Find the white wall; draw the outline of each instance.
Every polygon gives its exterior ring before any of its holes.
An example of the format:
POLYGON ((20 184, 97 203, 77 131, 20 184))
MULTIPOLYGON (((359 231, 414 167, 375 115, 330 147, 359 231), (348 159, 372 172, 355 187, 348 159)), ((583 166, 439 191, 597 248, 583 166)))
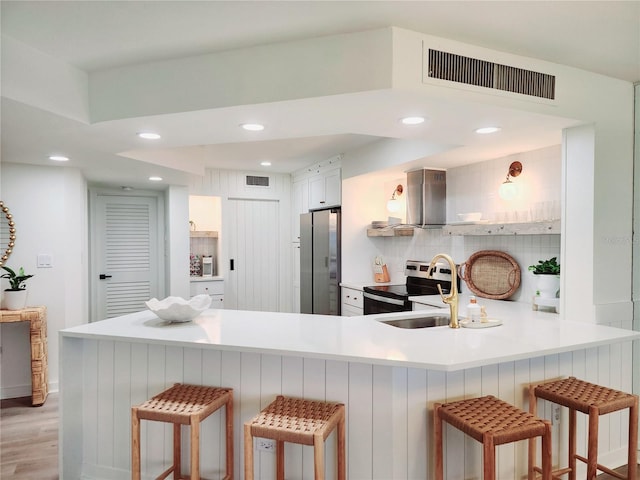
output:
POLYGON ((184 298, 190 298, 189 270, 189 214, 188 191, 187 187, 179 186, 169 186, 165 192, 165 209, 166 227, 165 236, 166 240, 165 249, 165 261, 167 277, 166 286, 167 296, 178 296, 184 298))
POLYGON ((305 39, 283 43, 264 45, 216 53, 127 66, 90 73, 91 94, 90 101, 92 120, 98 121, 174 112, 194 111, 212 108, 334 95, 344 93, 387 88, 391 85, 391 28, 305 39))
POLYGON ((68 64, 64 63, 7 36, 3 36, 1 61, 2 65, 2 96, 8 98, 49 111, 54 112, 79 121, 87 121, 89 117, 89 82, 87 73, 68 64))
MULTIPOLYGON (((2 199, 13 215, 16 223, 16 245, 7 263, 11 267, 24 267, 26 273, 36 275, 27 281, 28 295, 28 305, 43 305, 47 308, 49 381, 51 390, 56 390, 58 382, 58 330, 84 323, 88 317, 87 234, 87 186, 79 170, 66 167, 40 167, 3 163, 1 181, 2 199), (36 268, 36 258, 37 254, 51 254, 53 259, 53 268, 36 268)), ((8 398, 31 395, 29 338, 28 324, 4 324, 0 326, 2 351, 1 362, 0 398, 8 398)), ((3 290, 7 282, 2 280, 3 290)))

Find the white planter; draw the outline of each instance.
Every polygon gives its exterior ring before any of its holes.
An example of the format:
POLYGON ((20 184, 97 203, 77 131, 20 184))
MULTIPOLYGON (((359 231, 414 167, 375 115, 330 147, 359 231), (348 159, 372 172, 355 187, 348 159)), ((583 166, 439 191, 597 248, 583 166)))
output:
POLYGON ((540 274, 535 274, 534 276, 536 280, 536 295, 542 298, 558 298, 560 295, 559 289, 560 289, 560 275, 540 274))
POLYGON ((17 291, 13 290, 4 290, 4 308, 8 310, 20 310, 26 307, 27 293, 27 289, 17 291))

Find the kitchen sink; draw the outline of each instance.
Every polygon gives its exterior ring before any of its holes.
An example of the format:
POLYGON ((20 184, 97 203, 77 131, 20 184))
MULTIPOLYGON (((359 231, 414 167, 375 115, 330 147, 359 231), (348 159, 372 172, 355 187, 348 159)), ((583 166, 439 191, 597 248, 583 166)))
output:
POLYGON ((438 314, 436 315, 431 315, 419 317, 405 318, 384 321, 380 322, 399 328, 410 329, 415 329, 449 325, 450 317, 449 315, 438 314))

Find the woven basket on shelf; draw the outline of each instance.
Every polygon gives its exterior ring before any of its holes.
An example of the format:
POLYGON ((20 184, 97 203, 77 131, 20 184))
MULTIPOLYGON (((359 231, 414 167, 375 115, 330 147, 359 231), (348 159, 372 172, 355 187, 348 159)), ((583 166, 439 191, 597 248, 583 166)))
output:
POLYGON ((520 267, 512 257, 504 252, 492 250, 486 250, 473 253, 460 269, 460 276, 466 283, 469 290, 478 296, 490 299, 506 299, 513 295, 519 287, 521 279, 520 267))

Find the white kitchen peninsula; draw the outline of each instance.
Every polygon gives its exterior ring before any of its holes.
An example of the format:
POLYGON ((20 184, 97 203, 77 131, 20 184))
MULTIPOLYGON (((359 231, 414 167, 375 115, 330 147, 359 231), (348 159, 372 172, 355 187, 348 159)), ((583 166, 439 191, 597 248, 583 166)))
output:
MULTIPOLYGON (((432 470, 431 406, 435 402, 492 394, 525 409, 524 387, 531 381, 570 375, 630 392, 633 366, 621 364, 621 358, 631 358, 632 341, 640 337, 639 332, 564 320, 555 314, 531 311, 531 305, 500 301, 503 311, 489 306, 489 314, 500 315, 504 325, 485 329, 454 329, 439 327, 415 330, 400 329, 377 322, 376 316, 348 317, 223 310, 209 310, 190 323, 167 324, 148 311, 61 330, 61 422, 60 467, 62 479, 93 478, 128 478, 130 465, 130 408, 177 381, 235 388, 235 478, 242 478, 242 424, 279 394, 344 402, 347 407, 347 462, 349 479, 428 479, 432 470)), ((478 445, 451 429, 447 435, 446 479, 478 477, 482 453, 478 445)), ((143 432, 143 471, 159 474, 171 460, 171 428, 154 422, 144 422, 150 424, 143 432)), ((216 479, 224 468, 224 450, 218 450, 223 431, 219 412, 202 426, 203 476, 216 479)), ((625 418, 612 413, 601 431, 610 438, 602 443, 601 460, 625 463, 625 418)), ((501 446, 498 451, 499 479, 516 479, 526 470, 526 444, 501 446)), ((312 450, 289 444, 286 469, 292 479, 312 476, 312 450)), ((257 451, 256 478, 271 479, 275 475, 274 454, 257 451)), ((329 478, 333 475, 333 455, 327 455, 329 478)), ((421 315, 425 312, 403 312, 395 316, 421 315)), ((334 439, 330 437, 327 451, 332 453, 334 439)))

